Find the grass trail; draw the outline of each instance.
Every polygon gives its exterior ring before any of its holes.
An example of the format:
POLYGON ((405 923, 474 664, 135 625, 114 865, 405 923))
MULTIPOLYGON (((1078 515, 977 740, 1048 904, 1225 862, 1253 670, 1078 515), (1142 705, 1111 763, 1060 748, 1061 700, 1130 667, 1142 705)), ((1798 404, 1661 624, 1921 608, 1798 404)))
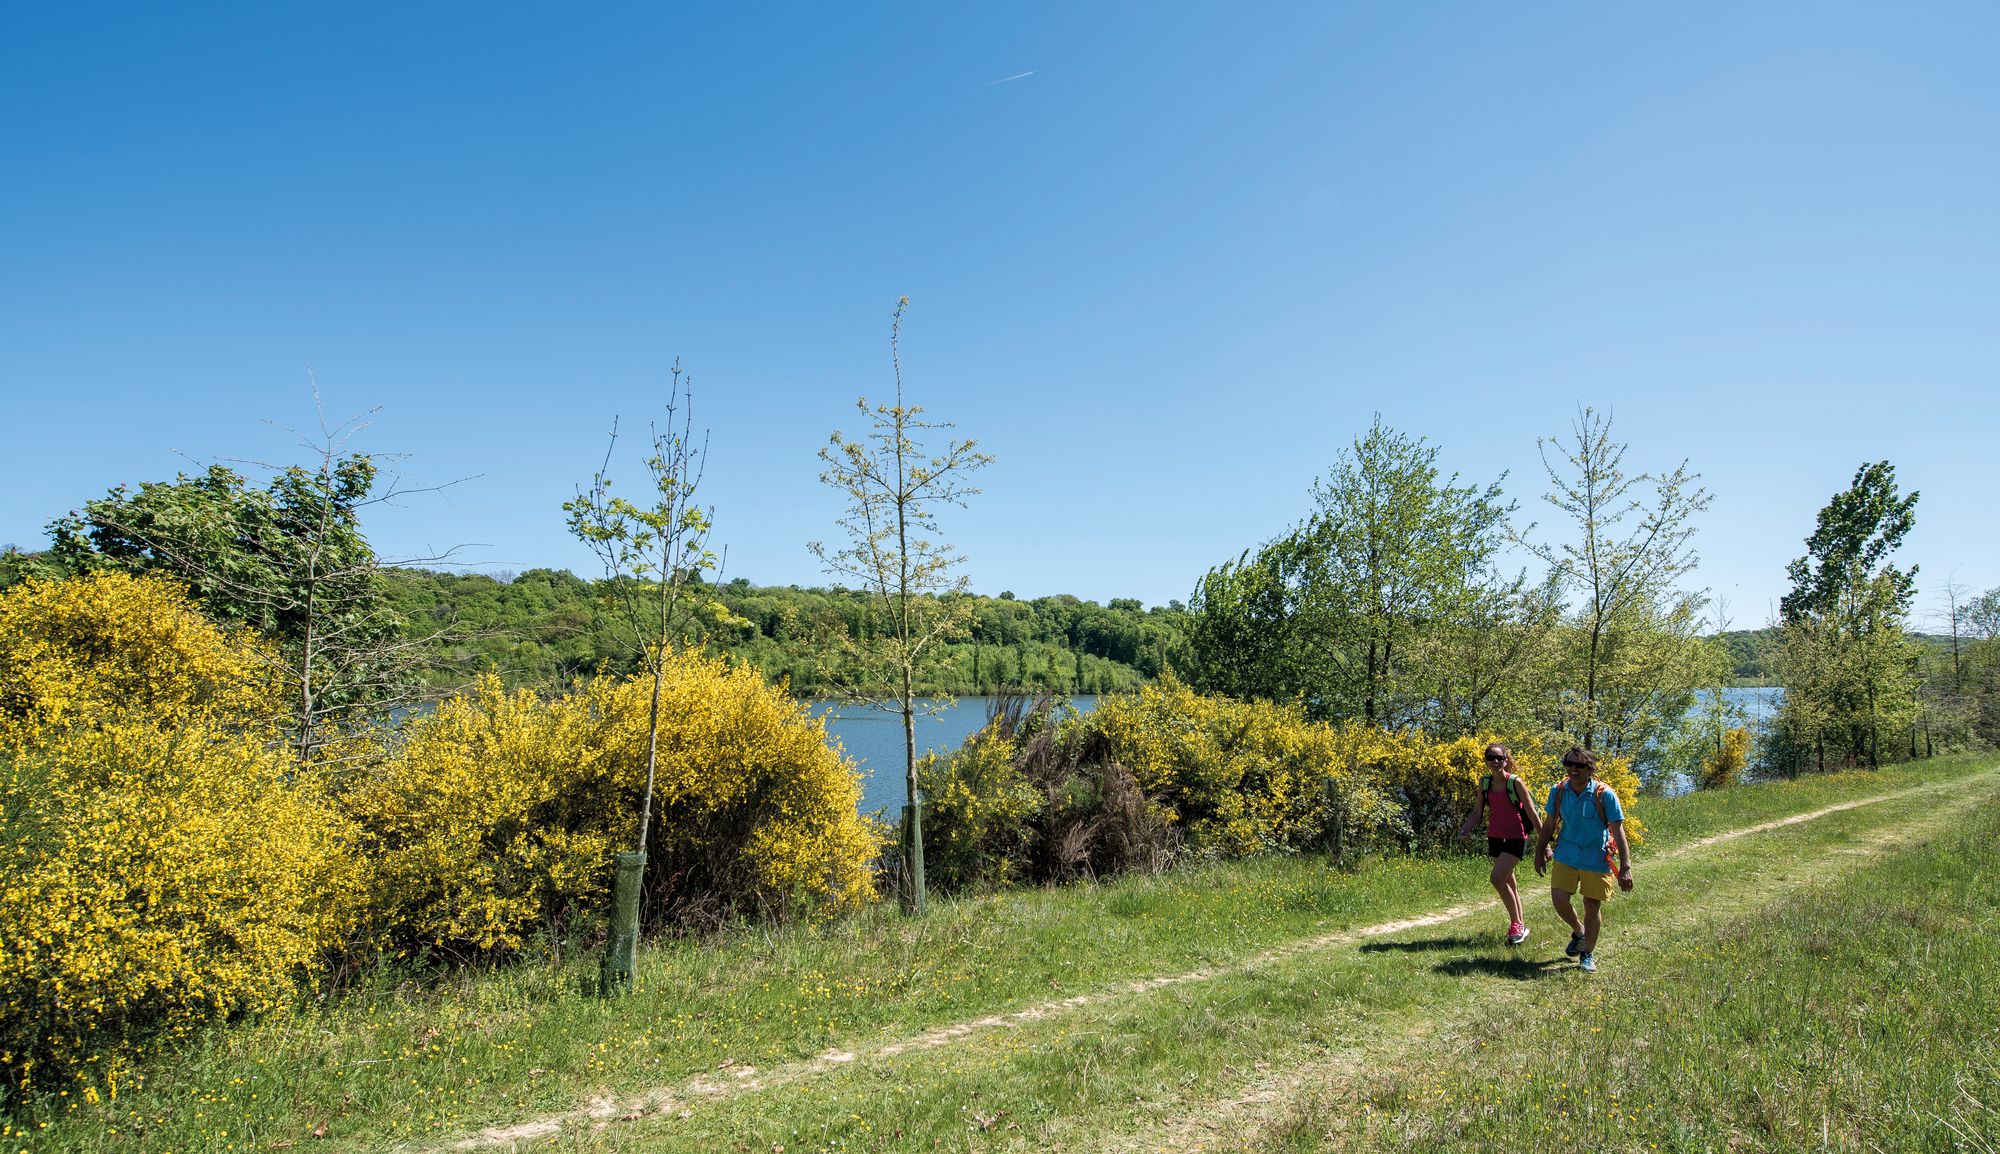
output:
MULTIPOLYGON (((1485 900, 1398 922, 1322 935, 1213 966, 989 1017, 817 1061, 666 1086, 505 1135, 509 1143, 532 1137, 579 1149, 787 1149, 791 1150, 1030 1149, 1056 1145, 1124 1149, 1186 1149, 1220 1138, 1220 1148, 1244 1148, 1245 1116, 1295 1095, 1304 1077, 1352 1062, 1375 1039, 1420 1040, 1436 1026, 1412 1027, 1518 993, 1522 982, 1469 984, 1467 978, 1580 978, 1549 962, 1563 940, 1551 914, 1537 911, 1538 950, 1515 952, 1488 946, 1496 928, 1485 900)), ((1864 845, 1883 831, 1937 823, 1971 782, 1948 779, 1869 795, 1727 831, 1689 821, 1679 847, 1651 854, 1638 899, 1619 899, 1602 952, 1605 962, 1667 931, 1693 907, 1721 912, 1812 882, 1827 870, 1858 869, 1863 857, 1834 851, 1864 845)), ((1973 780, 1990 787, 1990 769, 1973 780)))

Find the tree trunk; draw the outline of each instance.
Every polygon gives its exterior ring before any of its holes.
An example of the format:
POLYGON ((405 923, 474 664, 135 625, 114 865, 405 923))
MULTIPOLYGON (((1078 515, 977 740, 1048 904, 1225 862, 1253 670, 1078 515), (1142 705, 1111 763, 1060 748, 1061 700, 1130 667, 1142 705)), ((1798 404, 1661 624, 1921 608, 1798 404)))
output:
POLYGON ((600 980, 600 996, 611 997, 631 992, 636 966, 641 887, 646 859, 643 853, 625 852, 616 855, 611 936, 601 965, 600 980))
POLYGON ((903 672, 903 701, 902 718, 905 738, 906 768, 907 862, 911 883, 911 913, 918 915, 924 914, 926 901, 926 886, 923 851, 921 801, 915 764, 914 713, 910 672, 907 665, 903 672))

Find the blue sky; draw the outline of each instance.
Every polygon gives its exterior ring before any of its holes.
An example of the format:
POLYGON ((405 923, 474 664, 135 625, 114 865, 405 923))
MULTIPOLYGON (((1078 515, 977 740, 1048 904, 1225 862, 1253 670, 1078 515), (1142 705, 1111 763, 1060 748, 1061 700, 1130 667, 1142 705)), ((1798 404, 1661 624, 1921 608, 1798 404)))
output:
POLYGON ((1887 458, 1923 497, 1904 559, 1922 564, 1925 608, 1948 573, 1977 588, 2000 585, 2000 547, 1990 529, 2000 324, 2000 10, 1984 5, 1279 5, 1083 4, 550 6, 482 5, 12 5, 0 11, 0 371, 8 418, 0 485, 0 540, 35 546, 46 521, 117 483, 169 477, 190 459, 286 457, 288 440, 264 422, 310 423, 309 363, 336 418, 381 406, 359 447, 400 454, 413 484, 475 478, 370 519, 370 535, 391 558, 473 543, 461 557, 497 569, 593 566, 563 531, 559 505, 598 463, 612 416, 649 416, 676 355, 691 369, 712 452, 705 486, 732 574, 763 583, 821 582, 805 543, 829 536, 840 501, 817 483, 816 449, 888 387, 887 324, 897 296, 913 298, 903 344, 910 395, 997 456, 971 506, 946 519, 979 591, 1183 600, 1203 570, 1282 531, 1307 512, 1309 484, 1374 415, 1441 446, 1447 467, 1505 487, 1541 522, 1536 437, 1565 430, 1580 403, 1610 410, 1638 468, 1691 461, 1716 496, 1700 530, 1701 582, 1728 599, 1738 626, 1763 624, 1818 509, 1865 460, 1887 458))

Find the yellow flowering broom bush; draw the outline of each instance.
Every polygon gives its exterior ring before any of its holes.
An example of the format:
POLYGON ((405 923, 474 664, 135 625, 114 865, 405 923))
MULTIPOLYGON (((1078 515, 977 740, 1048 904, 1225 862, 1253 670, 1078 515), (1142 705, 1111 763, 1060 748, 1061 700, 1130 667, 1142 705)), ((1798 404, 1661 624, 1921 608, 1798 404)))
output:
POLYGON ((286 1004, 303 973, 339 943, 351 915, 355 879, 344 827, 309 783, 289 778, 286 764, 257 740, 202 722, 166 729, 155 712, 97 715, 92 725, 40 731, 0 754, 0 1073, 12 1096, 84 1082, 90 1093, 114 1089, 134 1060, 152 1046, 185 1039, 206 1024, 286 1004))
MULTIPOLYGON (((1383 751, 1375 762, 1383 785, 1394 792, 1408 819, 1411 846, 1434 847, 1450 843, 1487 770, 1483 760, 1485 748, 1497 741, 1512 750, 1518 775, 1525 781, 1538 809, 1545 811, 1550 788, 1567 777, 1559 762, 1572 743, 1559 735, 1486 733, 1449 740, 1436 740, 1417 735, 1386 735, 1383 751)), ((1596 779, 1614 790, 1627 812, 1626 830, 1634 845, 1644 840, 1644 824, 1633 809, 1641 785, 1629 757, 1600 753, 1596 779)))
POLYGON ((1044 808, 1044 795, 1017 766, 1017 742, 1000 726, 988 724, 947 757, 931 753, 918 764, 919 779, 924 799, 924 835, 927 882, 948 891, 996 887, 1022 879, 1029 868, 1033 818, 1044 808))
POLYGON ((1105 701, 1082 722, 1104 738, 1107 757, 1130 771, 1143 791, 1161 807, 1197 851, 1229 856, 1321 846, 1337 853, 1366 848, 1399 829, 1399 814, 1371 771, 1374 749, 1355 739, 1387 736, 1353 727, 1342 729, 1308 721, 1297 707, 1198 694, 1170 675, 1134 695, 1105 701))
MULTIPOLYGON (((1055 740, 1016 741, 997 729, 983 730, 949 759, 933 759, 925 768, 927 852, 946 886, 989 883, 1027 874, 1041 880, 1058 880, 1087 856, 1093 872, 1118 861, 1090 850, 1112 791, 1104 787, 1126 773, 1142 797, 1123 803, 1134 816, 1164 822, 1169 836, 1145 835, 1154 842, 1182 842, 1197 854, 1227 857, 1318 848, 1340 855, 1388 843, 1416 851, 1450 846, 1484 769, 1482 753, 1495 734, 1441 741, 1419 733, 1386 731, 1357 721, 1333 724, 1309 721, 1297 707, 1198 694, 1170 675, 1131 696, 1104 699, 1093 713, 1063 724, 1055 740)), ((1567 743, 1531 736, 1508 736, 1522 774, 1539 801, 1561 774, 1559 758, 1567 743)), ((1630 805, 1639 787, 1629 759, 1602 756, 1599 777, 1630 805)), ((1627 822, 1635 843, 1643 837, 1643 825, 1634 815, 1627 822)), ((1149 821, 1126 820, 1135 830, 1149 821)))
POLYGON ((271 667, 250 633, 226 634, 196 610, 181 586, 160 578, 101 571, 60 581, 29 580, 0 595, 0 736, 20 737, 42 728, 59 727, 116 712, 129 719, 147 717, 166 728, 199 721, 231 727, 270 725, 280 709, 271 667))
MULTIPOLYGON (((361 830, 375 872, 371 916, 376 933, 404 948, 486 953, 518 950, 536 932, 560 933, 581 913, 605 902, 613 853, 633 846, 645 769, 650 680, 601 677, 554 701, 504 691, 495 679, 408 726, 402 748, 343 794, 342 802, 361 830)), ((803 903, 844 908, 874 897, 869 864, 880 848, 880 834, 857 814, 860 784, 852 767, 826 740, 823 724, 754 670, 691 653, 667 660, 647 887, 647 912, 653 924, 701 925, 729 915, 785 916, 803 903)))
POLYGON ((1716 749, 1705 756, 1701 764, 1697 785, 1703 789, 1725 788, 1739 784, 1748 762, 1751 745, 1751 736, 1747 728, 1738 725, 1724 731, 1716 749))

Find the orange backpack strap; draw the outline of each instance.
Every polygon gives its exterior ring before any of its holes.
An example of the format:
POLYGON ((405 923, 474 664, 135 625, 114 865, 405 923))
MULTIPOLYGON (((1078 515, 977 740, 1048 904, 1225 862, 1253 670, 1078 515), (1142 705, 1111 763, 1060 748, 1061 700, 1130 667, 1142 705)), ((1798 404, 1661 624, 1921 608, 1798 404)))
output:
POLYGON ((1605 830, 1604 856, 1606 865, 1606 872, 1617 873, 1616 862, 1617 858, 1614 840, 1610 837, 1609 822, 1604 800, 1606 789, 1601 782, 1592 781, 1592 793, 1595 798, 1601 822, 1605 830))

